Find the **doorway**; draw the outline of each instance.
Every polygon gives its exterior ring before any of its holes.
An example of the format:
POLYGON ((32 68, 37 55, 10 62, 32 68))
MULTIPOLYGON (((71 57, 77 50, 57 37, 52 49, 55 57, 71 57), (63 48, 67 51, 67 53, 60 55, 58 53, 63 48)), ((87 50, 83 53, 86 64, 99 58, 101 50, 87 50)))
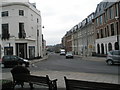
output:
POLYGON ((16 43, 16 55, 23 58, 27 58, 27 43, 16 43))

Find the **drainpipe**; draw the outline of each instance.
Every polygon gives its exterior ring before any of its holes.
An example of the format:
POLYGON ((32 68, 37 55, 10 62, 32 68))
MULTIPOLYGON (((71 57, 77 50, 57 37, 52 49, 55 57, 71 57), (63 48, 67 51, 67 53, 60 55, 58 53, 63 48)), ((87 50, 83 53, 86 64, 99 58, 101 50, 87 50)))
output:
POLYGON ((118 7, 119 14, 118 19, 118 31, 117 36, 118 40, 117 38, 118 41, 119 49, 120 51, 120 10, 119 12, 120 8, 120 2, 119 0, 118 7))

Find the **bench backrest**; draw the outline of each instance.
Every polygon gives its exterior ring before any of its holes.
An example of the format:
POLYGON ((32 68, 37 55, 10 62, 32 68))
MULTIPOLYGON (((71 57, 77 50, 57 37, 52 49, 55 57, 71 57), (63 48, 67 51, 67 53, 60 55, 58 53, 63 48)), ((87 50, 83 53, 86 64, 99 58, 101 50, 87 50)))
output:
POLYGON ((38 76, 27 74, 12 74, 13 78, 13 81, 16 82, 26 82, 40 85, 49 87, 49 90, 57 90, 57 79, 53 80, 50 80, 48 75, 44 76, 38 76))
POLYGON ((47 74, 45 77, 41 76, 38 76, 26 74, 14 74, 13 77, 15 81, 19 81, 28 82, 36 83, 36 84, 49 85, 50 80, 47 74))
POLYGON ((66 86, 66 90, 119 90, 120 86, 120 84, 116 84, 106 83, 98 82, 84 81, 80 80, 68 79, 65 77, 64 76, 66 86))

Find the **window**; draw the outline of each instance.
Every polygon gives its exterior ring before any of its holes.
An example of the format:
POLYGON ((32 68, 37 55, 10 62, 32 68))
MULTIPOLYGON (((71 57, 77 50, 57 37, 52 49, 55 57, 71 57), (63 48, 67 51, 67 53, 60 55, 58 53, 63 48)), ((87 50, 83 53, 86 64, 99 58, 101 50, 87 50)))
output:
POLYGON ((31 21, 33 21, 33 15, 31 13, 31 21))
POLYGON ((16 56, 11 56, 11 59, 13 60, 17 60, 20 59, 16 56))
POLYGON ((19 10, 19 16, 24 16, 24 10, 19 10))
POLYGON ((5 11, 1 13, 2 18, 3 17, 8 16, 8 11, 5 11))
POLYGON ((107 36, 107 31, 105 27, 104 31, 105 30, 104 32, 106 33, 104 34, 106 38, 107 36))
POLYGON ((103 15, 104 19, 103 18, 104 22, 105 24, 106 22, 106 14, 103 15))
POLYGON ((9 39, 10 35, 9 34, 9 25, 7 24, 2 24, 2 39, 7 40, 5 39, 9 39))
MULTIPOLYGON (((10 56, 4 56, 3 58, 6 60, 10 60, 10 56)), ((7 55, 6 53, 5 55, 7 55)))
POLYGON ((111 36, 115 35, 114 34, 114 24, 111 24, 111 36))
POLYGON ((100 46, 101 45, 97 44, 97 53, 100 54, 100 46))
POLYGON ((118 27, 118 22, 116 22, 116 35, 118 35, 119 25, 118 27))
POLYGON ((106 12, 106 20, 110 19, 109 18, 109 8, 106 12))
POLYGON ((107 26, 107 33, 108 31, 107 35, 109 38, 109 26, 107 26))
POLYGON ((103 29, 99 30, 101 31, 101 38, 103 38, 103 29))
POLYGON ((115 16, 118 16, 118 10, 119 12, 118 8, 118 4, 116 4, 115 7, 115 16))
POLYGON ((110 42, 108 45, 108 50, 111 51, 112 49, 112 44, 110 42))
MULTIPOLYGON (((7 55, 13 55, 13 47, 9 46, 10 47, 4 47, 4 54, 7 55)), ((8 60, 9 60, 9 59, 8 58, 8 60)))
POLYGON ((103 22, 103 19, 101 15, 100 17, 100 24, 104 23, 103 22))
POLYGON ((35 46, 29 46, 29 58, 32 59, 35 57, 35 46))
POLYGON ((104 54, 104 44, 102 42, 101 47, 101 53, 104 54))
POLYGON ((114 8, 112 6, 109 11, 110 17, 110 19, 113 19, 114 17, 114 8))
POLYGON ((113 55, 120 55, 120 51, 113 51, 113 55))
POLYGON ((97 30, 97 39, 99 39, 99 30, 97 30))
POLYGON ((39 36, 39 30, 37 30, 37 36, 39 36))
POLYGON ((119 50, 119 46, 118 42, 115 42, 114 46, 115 48, 115 50, 119 50))
POLYGON ((37 23, 39 23, 39 19, 37 17, 37 23))
POLYGON ((19 23, 19 38, 25 38, 26 36, 26 34, 24 28, 24 23, 19 23))
POLYGON ((99 25, 98 21, 99 19, 97 17, 96 22, 97 27, 99 25))

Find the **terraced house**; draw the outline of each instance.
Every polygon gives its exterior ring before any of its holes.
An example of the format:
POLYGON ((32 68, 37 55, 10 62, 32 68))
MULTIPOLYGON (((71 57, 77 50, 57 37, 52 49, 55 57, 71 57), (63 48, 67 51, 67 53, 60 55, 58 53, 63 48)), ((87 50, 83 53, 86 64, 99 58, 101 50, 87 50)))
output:
POLYGON ((96 38, 95 36, 96 40, 95 42, 96 46, 96 53, 101 54, 105 54, 109 51, 112 50, 116 50, 120 49, 120 38, 119 40, 120 36, 120 17, 119 19, 120 15, 120 2, 102 2, 99 4, 98 5, 96 9, 94 20, 95 28, 96 38))
POLYGON ((1 29, 0 27, 1 34, 0 32, 2 46, 3 52, 4 50, 3 55, 16 55, 25 58, 30 58, 41 57, 43 56, 42 47, 42 39, 41 16, 40 11, 36 9, 36 5, 28 2, 3 2, 0 6, 1 11, 0 12, 1 13, 0 18, 1 24, 0 22, 1 29))
MULTIPOLYGON (((95 12, 92 13, 86 18, 81 22, 73 27, 72 26, 72 30, 69 30, 66 34, 65 36, 68 36, 71 31, 71 36, 73 37, 71 42, 73 43, 71 45, 72 49, 71 51, 73 51, 75 55, 76 54, 87 56, 90 56, 94 54, 105 55, 106 55, 108 51, 112 50, 116 50, 120 49, 120 16, 120 2, 119 0, 115 2, 108 2, 104 0, 98 4, 96 8, 95 12)), ((68 42, 68 39, 63 38, 65 39, 61 40, 65 43, 66 42, 68 42)), ((67 47, 68 47, 68 45, 64 46, 67 47)))

